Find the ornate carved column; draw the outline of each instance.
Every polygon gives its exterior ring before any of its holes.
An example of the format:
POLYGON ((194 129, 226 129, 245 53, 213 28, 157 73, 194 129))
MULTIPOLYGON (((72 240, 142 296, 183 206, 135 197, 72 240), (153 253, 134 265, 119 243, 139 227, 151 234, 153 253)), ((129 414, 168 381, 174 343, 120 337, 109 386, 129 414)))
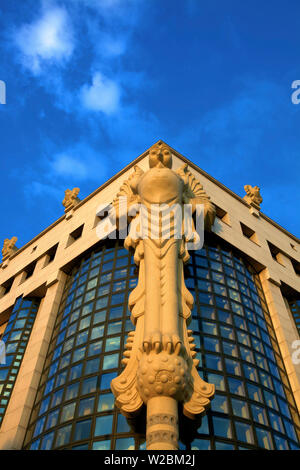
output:
POLYGON ((149 170, 144 172, 136 165, 134 172, 122 186, 113 203, 118 221, 124 216, 124 210, 128 208, 131 222, 129 233, 124 244, 126 248, 134 250, 134 260, 139 266, 139 277, 138 284, 131 294, 129 300, 132 321, 135 326, 135 331, 129 334, 123 361, 127 366, 118 378, 112 380, 111 387, 116 399, 116 404, 124 415, 131 417, 138 412, 144 403, 147 407, 147 428, 146 433, 147 449, 157 449, 174 450, 178 449, 178 402, 183 403, 183 413, 191 418, 201 415, 209 404, 214 392, 214 386, 203 381, 198 374, 196 368, 198 362, 195 357, 192 331, 187 329, 194 299, 185 286, 183 268, 189 258, 187 242, 196 242, 198 235, 191 220, 189 231, 183 218, 184 204, 190 204, 191 210, 195 212, 197 204, 203 204, 205 226, 209 230, 214 220, 215 209, 202 187, 185 165, 176 171, 172 171, 172 157, 170 148, 161 142, 151 147, 149 155, 149 170), (124 204, 126 197, 128 205, 124 204))

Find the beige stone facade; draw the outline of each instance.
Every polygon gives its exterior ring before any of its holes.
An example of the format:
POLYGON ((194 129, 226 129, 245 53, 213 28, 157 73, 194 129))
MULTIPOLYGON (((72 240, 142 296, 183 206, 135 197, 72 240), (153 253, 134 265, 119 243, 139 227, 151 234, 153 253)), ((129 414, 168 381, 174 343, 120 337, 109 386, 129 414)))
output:
MULTIPOLYGON (((93 193, 81 201, 77 199, 71 208, 49 227, 24 246, 6 256, 0 267, 0 338, 3 333, 13 306, 19 296, 28 297, 33 296, 41 299, 40 305, 14 387, 0 429, 0 449, 21 449, 35 398, 64 284, 75 262, 86 252, 100 243, 95 228, 99 219, 96 215, 99 205, 112 202, 122 184, 132 174, 134 165, 138 164, 144 172, 149 169, 148 150, 123 170, 93 193)), ((295 364, 292 359, 294 341, 300 338, 285 298, 289 292, 300 292, 300 277, 295 268, 300 262, 300 245, 299 240, 266 216, 259 208, 234 193, 177 152, 172 149, 173 167, 175 171, 186 162, 191 172, 201 183, 205 192, 217 209, 217 215, 212 229, 213 233, 236 249, 257 268, 272 320, 278 342, 295 400, 300 412, 300 364, 295 364), (269 246, 278 248, 278 254, 272 253, 269 246)), ((245 182, 241 182, 241 194, 243 187, 245 182)))

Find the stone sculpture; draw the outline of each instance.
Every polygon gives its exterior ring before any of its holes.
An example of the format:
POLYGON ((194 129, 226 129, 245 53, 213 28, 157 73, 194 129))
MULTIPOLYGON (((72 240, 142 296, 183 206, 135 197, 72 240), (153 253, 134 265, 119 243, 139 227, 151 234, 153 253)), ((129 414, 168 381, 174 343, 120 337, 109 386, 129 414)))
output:
POLYGON ((175 206, 183 211, 184 204, 191 204, 192 211, 196 211, 196 204, 204 205, 204 219, 206 229, 210 229, 215 217, 215 208, 199 182, 193 175, 185 164, 176 171, 172 171, 172 154, 170 148, 161 141, 150 148, 149 159, 149 171, 143 172, 138 166, 134 166, 134 172, 122 186, 113 203, 118 221, 122 216, 122 200, 127 201, 131 223, 129 233, 123 246, 134 251, 134 259, 139 268, 138 284, 129 297, 129 305, 131 312, 131 319, 136 328, 134 332, 129 333, 123 361, 126 366, 122 373, 112 381, 111 387, 116 399, 116 404, 125 416, 131 417, 138 413, 144 403, 147 407, 147 426, 146 435, 147 449, 157 449, 174 450, 178 448, 178 402, 182 402, 184 414, 191 418, 199 416, 209 404, 214 392, 214 385, 203 382, 195 368, 198 364, 191 330, 187 329, 194 298, 185 286, 183 268, 189 257, 187 241, 196 241, 197 235, 193 222, 189 236, 182 232, 180 237, 176 236, 176 221, 174 215, 170 218, 169 237, 164 237, 162 216, 158 215, 152 224, 146 225, 146 232, 141 229, 141 211, 149 222, 154 208, 163 204, 167 207, 175 206))
POLYGON ((8 257, 16 251, 17 251, 17 247, 16 249, 15 245, 18 239, 16 238, 18 237, 13 237, 10 239, 5 239, 4 242, 2 251, 2 255, 3 259, 7 258, 8 257))
POLYGON ((251 185, 246 185, 245 184, 244 189, 246 193, 246 197, 245 195, 244 198, 248 204, 253 204, 260 208, 260 204, 261 204, 263 200, 260 194, 260 188, 257 186, 252 187, 251 185))
POLYGON ((65 208, 65 210, 68 210, 72 208, 80 201, 78 197, 77 197, 80 191, 80 188, 73 188, 72 190, 68 189, 66 189, 65 194, 65 196, 62 202, 62 203, 65 208))

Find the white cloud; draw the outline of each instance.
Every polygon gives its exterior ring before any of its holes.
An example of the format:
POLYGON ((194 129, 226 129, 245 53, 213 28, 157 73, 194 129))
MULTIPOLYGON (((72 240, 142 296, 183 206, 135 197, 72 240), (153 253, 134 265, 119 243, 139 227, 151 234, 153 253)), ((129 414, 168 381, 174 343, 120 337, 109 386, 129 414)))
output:
POLYGON ((15 37, 15 41, 21 53, 21 62, 26 68, 30 69, 33 74, 37 75, 41 73, 43 65, 58 64, 63 64, 69 59, 72 54, 74 46, 72 27, 67 13, 64 8, 57 7, 53 7, 43 11, 42 16, 32 23, 23 25, 16 33, 15 37))
POLYGON ((57 180, 68 182, 90 181, 94 180, 101 181, 106 176, 108 167, 107 158, 96 151, 84 142, 80 142, 62 151, 58 152, 53 156, 46 160, 46 169, 45 176, 57 180))
POLYGON ((101 111, 106 114, 111 114, 115 112, 119 109, 120 101, 120 89, 118 84, 114 81, 106 77, 102 74, 100 72, 96 72, 93 76, 92 81, 92 85, 85 84, 81 89, 79 94, 80 94, 81 103, 86 109, 94 111, 101 111))
POLYGON ((101 39, 102 39, 98 47, 98 51, 104 55, 107 56, 119 56, 125 53, 126 49, 126 41, 124 38, 118 37, 120 38, 115 38, 108 34, 103 34, 101 39))
POLYGON ((66 153, 62 153, 57 155, 56 155, 52 163, 52 170, 58 175, 66 177, 75 177, 79 179, 86 179, 88 173, 88 169, 84 162, 73 156, 69 155, 66 153))

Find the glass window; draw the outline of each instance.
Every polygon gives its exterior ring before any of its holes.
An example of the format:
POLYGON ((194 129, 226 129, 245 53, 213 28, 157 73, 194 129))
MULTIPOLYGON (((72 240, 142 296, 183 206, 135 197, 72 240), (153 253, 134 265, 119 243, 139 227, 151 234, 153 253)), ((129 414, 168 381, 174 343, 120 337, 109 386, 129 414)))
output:
POLYGON ((100 436, 110 434, 112 433, 112 431, 113 415, 108 415, 104 416, 101 416, 96 418, 95 432, 95 436, 100 436))
POLYGON ((116 440, 115 449, 118 450, 134 450, 135 448, 135 442, 133 438, 122 438, 116 440))
POLYGON ((230 339, 234 339, 234 333, 232 328, 230 327, 225 326, 221 325, 220 328, 220 333, 223 338, 230 339))
POLYGON ((98 339, 103 337, 104 330, 104 326, 102 325, 100 326, 99 326, 92 328, 91 335, 91 340, 98 339))
POLYGON ((118 367, 119 355, 120 354, 114 354, 110 355, 104 356, 103 363, 103 370, 111 369, 114 368, 118 367))
POLYGON ((59 409, 56 409, 48 414, 48 416, 46 426, 45 428, 46 430, 56 425, 57 421, 58 421, 59 409))
POLYGON ((232 324, 232 317, 230 313, 220 310, 218 310, 218 313, 219 321, 222 322, 229 324, 232 324))
POLYGON ((76 423, 75 430, 74 439, 75 441, 80 440, 87 439, 90 437, 91 423, 91 419, 87 419, 89 420, 80 421, 76 423))
POLYGON ((284 433, 284 429, 282 421, 279 415, 269 410, 269 415, 271 427, 275 430, 280 432, 283 433, 284 433))
POLYGON ((214 434, 217 436, 227 438, 231 438, 231 427, 230 420, 226 418, 224 418, 213 416, 213 418, 214 434))
POLYGON ((225 360, 226 370, 228 374, 237 375, 241 375, 240 366, 239 362, 231 359, 226 358, 225 360))
POLYGON ((110 335, 116 334, 121 332, 122 326, 122 322, 120 321, 118 322, 114 322, 109 324, 108 327, 107 334, 110 335))
POLYGON ((239 380, 228 377, 228 381, 230 393, 239 395, 244 396, 245 393, 244 390, 243 382, 239 380))
POLYGON ((228 407, 227 400, 226 396, 216 394, 212 401, 211 402, 211 409, 214 411, 223 413, 227 413, 228 411, 228 407))
POLYGON ((49 450, 51 449, 54 437, 54 432, 49 432, 51 433, 46 434, 43 439, 41 445, 40 449, 43 450, 49 450))
POLYGON ((79 417, 86 416, 93 413, 94 401, 94 397, 90 397, 82 400, 80 400, 78 414, 79 417))
POLYGON ((214 384, 216 388, 216 390, 223 391, 225 391, 225 384, 224 377, 221 375, 214 374, 210 373, 207 373, 207 378, 208 382, 214 384))
POLYGON ((81 376, 82 368, 82 364, 77 364, 79 365, 74 366, 71 368, 69 380, 71 381, 76 379, 80 377, 81 376))
POLYGON ((46 417, 44 415, 44 417, 39 419, 36 423, 35 430, 33 436, 34 437, 38 436, 42 432, 44 425, 46 417))
POLYGON ((81 390, 81 394, 83 395, 95 392, 97 388, 97 381, 98 377, 96 376, 89 378, 84 380, 82 383, 81 390))
POLYGON ((219 341, 216 339, 208 337, 204 337, 203 340, 204 344, 204 348, 209 351, 215 352, 219 352, 219 341))
POLYGON ((79 388, 79 382, 72 384, 68 386, 66 391, 66 395, 65 399, 68 400, 72 399, 76 397, 77 397, 79 388))
POLYGON ((251 405, 252 413, 254 421, 263 425, 268 425, 266 412, 265 409, 259 406, 255 405, 251 405))
POLYGON ((223 349, 224 354, 229 356, 236 357, 238 356, 238 353, 236 345, 234 343, 230 343, 226 341, 222 341, 223 349))
POLYGON ((86 347, 82 347, 77 349, 73 352, 73 362, 77 362, 82 360, 83 359, 85 355, 86 347))
POLYGON ((247 387, 249 398, 253 400, 258 402, 262 402, 263 400, 262 392, 260 387, 247 383, 247 387))
POLYGON ((208 423, 207 415, 204 415, 201 420, 201 424, 199 428, 198 429, 198 433, 203 434, 209 434, 209 430, 208 423))
POLYGON ((51 407, 53 407, 57 406, 62 402, 62 398, 64 389, 62 388, 54 393, 52 397, 51 403, 51 407))
POLYGON ((271 408, 278 410, 278 407, 276 398, 274 394, 270 392, 268 392, 264 390, 265 391, 263 391, 266 404, 271 408))
POLYGON ((205 357, 206 363, 206 367, 210 369, 218 370, 222 370, 222 366, 221 357, 219 356, 214 355, 210 354, 207 354, 205 357))
POLYGON ((104 440, 100 441, 97 441, 93 443, 93 450, 110 450, 111 446, 111 441, 109 440, 104 440))
POLYGON ((249 415, 248 406, 246 402, 245 401, 234 398, 231 398, 232 409, 233 411, 234 416, 249 419, 249 415))
POLYGON ((41 415, 46 412, 49 406, 50 398, 50 396, 48 397, 44 400, 42 401, 39 413, 41 415))
POLYGON ((117 373, 115 372, 111 373, 109 373, 103 374, 101 376, 101 380, 100 384, 101 390, 110 389, 110 384, 111 380, 115 378, 117 375, 117 373))
POLYGON ((227 443, 223 442, 216 441, 215 445, 215 449, 218 450, 232 450, 234 449, 234 445, 232 444, 227 443))
POLYGON ((195 439, 192 441, 191 450, 209 450, 211 449, 210 442, 209 440, 201 439, 195 439))
POLYGON ((271 434, 267 431, 263 429, 256 427, 256 433, 259 446, 260 447, 270 450, 274 449, 273 448, 272 440, 271 438, 271 434))
POLYGON ((73 403, 68 404, 63 407, 61 417, 61 423, 65 422, 71 419, 73 419, 75 411, 76 403, 77 402, 73 402, 73 403))
POLYGON ((105 351, 107 352, 116 350, 120 349, 120 338, 119 336, 117 337, 109 338, 106 340, 105 347, 105 351))
POLYGON ((236 421, 235 424, 236 431, 237 437, 238 440, 246 443, 253 444, 254 440, 253 437, 253 433, 250 425, 236 421))
POLYGON ((257 382, 258 381, 258 377, 256 368, 251 366, 245 365, 245 364, 243 365, 244 373, 246 378, 255 382, 257 382))
POLYGON ((97 341, 95 342, 94 342, 89 345, 88 354, 89 358, 91 356, 100 354, 102 351, 102 341, 97 341))
POLYGON ((85 375, 91 374, 99 371, 100 359, 101 358, 96 358, 94 359, 88 360, 85 365, 85 375))
POLYGON ((72 425, 71 427, 71 424, 58 429, 56 437, 56 447, 59 447, 68 444, 70 439, 72 425))
POLYGON ((115 399, 113 394, 111 393, 107 394, 103 394, 99 396, 98 407, 98 412, 103 412, 113 410, 114 408, 115 399))

